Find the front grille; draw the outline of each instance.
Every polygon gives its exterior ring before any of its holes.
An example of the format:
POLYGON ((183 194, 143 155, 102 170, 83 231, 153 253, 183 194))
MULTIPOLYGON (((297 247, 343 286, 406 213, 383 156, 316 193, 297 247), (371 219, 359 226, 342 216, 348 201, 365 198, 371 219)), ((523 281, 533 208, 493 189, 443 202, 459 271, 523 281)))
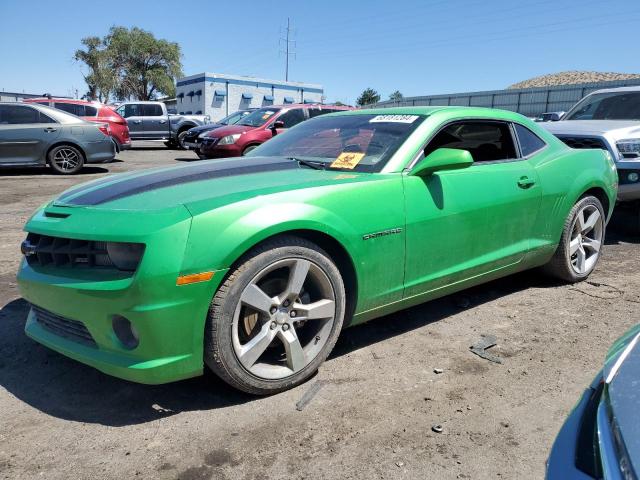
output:
POLYGON ((599 149, 608 150, 604 140, 598 137, 582 137, 562 136, 558 135, 558 138, 571 148, 580 149, 599 149))
POLYGON ((29 233, 22 246, 22 250, 30 266, 45 266, 86 268, 91 267, 100 267, 115 268, 106 250, 106 242, 80 240, 29 233))
POLYGON ((55 314, 42 308, 32 305, 32 309, 35 315, 36 321, 44 328, 57 335, 76 342, 95 348, 97 348, 97 344, 83 323, 78 321, 72 320, 55 314))

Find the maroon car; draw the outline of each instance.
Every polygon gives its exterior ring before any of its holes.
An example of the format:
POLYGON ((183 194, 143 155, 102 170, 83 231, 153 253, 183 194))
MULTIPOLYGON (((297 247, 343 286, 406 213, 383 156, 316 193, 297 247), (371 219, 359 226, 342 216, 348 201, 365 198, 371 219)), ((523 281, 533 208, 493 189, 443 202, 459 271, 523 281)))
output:
POLYGON ((202 142, 200 148, 200 158, 217 158, 234 157, 244 155, 279 133, 305 120, 321 115, 343 110, 351 110, 353 107, 313 104, 286 104, 288 105, 271 106, 258 109, 241 119, 237 124, 225 126, 211 131, 201 138, 202 142))

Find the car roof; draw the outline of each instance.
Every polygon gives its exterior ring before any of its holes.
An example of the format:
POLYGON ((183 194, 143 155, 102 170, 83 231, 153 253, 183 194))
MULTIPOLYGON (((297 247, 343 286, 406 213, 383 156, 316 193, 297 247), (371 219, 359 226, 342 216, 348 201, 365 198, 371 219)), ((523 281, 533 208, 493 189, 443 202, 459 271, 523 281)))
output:
POLYGON ((593 92, 592 91, 589 95, 593 94, 604 93, 612 93, 621 92, 619 93, 628 92, 640 92, 640 86, 629 86, 627 87, 622 87, 603 89, 597 90, 593 92))
POLYGON ((386 115, 431 115, 437 112, 455 113, 463 115, 467 115, 475 117, 479 116, 483 116, 501 118, 524 118, 521 114, 512 111, 492 108, 461 106, 413 106, 411 107, 370 108, 362 108, 338 112, 332 115, 367 114, 386 115))
POLYGON ((47 101, 47 102, 52 101, 59 103, 77 104, 97 106, 103 106, 102 102, 77 99, 62 98, 50 97, 52 98, 46 97, 42 97, 38 98, 31 98, 22 100, 25 103, 31 103, 47 101))
POLYGON ((347 110, 354 107, 343 106, 339 106, 316 103, 287 103, 289 104, 271 105, 260 107, 260 109, 277 108, 288 108, 286 109, 295 108, 327 108, 343 110, 347 110))

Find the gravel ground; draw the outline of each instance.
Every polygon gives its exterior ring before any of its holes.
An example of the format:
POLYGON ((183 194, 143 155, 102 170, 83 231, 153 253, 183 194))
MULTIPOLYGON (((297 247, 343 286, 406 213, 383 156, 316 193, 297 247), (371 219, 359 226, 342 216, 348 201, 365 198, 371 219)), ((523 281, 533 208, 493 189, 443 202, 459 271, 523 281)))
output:
POLYGON ((313 379, 298 388, 267 398, 255 398, 234 391, 211 375, 164 386, 142 386, 114 379, 44 348, 22 334, 27 310, 14 284, 23 224, 34 209, 69 186, 110 173, 175 164, 177 160, 195 160, 194 153, 170 151, 156 144, 144 144, 119 155, 116 163, 93 167, 77 177, 55 177, 45 170, 1 171, 0 177, 0 478, 91 479, 153 478, 158 479, 263 479, 271 478, 444 479, 538 479, 544 476, 544 464, 555 435, 579 395, 599 369, 609 344, 640 318, 640 274, 639 237, 625 232, 628 219, 618 213, 609 231, 605 253, 591 280, 574 286, 557 284, 532 271, 497 281, 344 331, 333 354, 313 379), (484 334, 496 335, 498 344, 490 351, 502 359, 502 365, 473 356, 468 347, 484 334), (309 402, 299 411, 296 404, 315 391, 309 402), (442 433, 432 431, 433 425, 442 425, 442 433))

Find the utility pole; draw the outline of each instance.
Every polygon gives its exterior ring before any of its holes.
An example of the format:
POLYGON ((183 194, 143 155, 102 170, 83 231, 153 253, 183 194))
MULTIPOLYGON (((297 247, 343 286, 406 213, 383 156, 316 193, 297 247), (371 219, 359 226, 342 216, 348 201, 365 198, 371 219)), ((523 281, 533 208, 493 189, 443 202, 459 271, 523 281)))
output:
POLYGON ((290 19, 288 16, 287 20, 286 33, 285 38, 280 38, 281 41, 284 42, 284 52, 280 52, 285 54, 285 81, 288 81, 289 65, 289 60, 290 56, 295 56, 295 52, 291 51, 290 45, 296 43, 290 39, 292 30, 290 26, 290 19))

